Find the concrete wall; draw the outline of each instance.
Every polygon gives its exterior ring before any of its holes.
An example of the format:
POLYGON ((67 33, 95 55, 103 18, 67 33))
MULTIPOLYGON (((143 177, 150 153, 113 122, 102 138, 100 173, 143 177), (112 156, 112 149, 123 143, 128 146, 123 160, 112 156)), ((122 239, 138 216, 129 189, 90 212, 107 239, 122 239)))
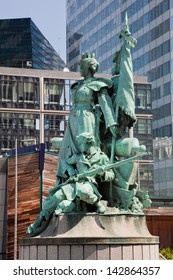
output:
POLYGON ((0 158, 0 260, 2 259, 6 259, 6 239, 7 215, 7 159, 3 158, 0 158))

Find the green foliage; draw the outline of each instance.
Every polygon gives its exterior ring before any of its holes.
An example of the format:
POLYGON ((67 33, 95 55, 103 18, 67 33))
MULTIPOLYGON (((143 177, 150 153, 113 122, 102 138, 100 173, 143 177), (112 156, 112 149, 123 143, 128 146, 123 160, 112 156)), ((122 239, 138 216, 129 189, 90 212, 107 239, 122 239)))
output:
POLYGON ((160 252, 166 259, 171 260, 173 259, 173 250, 169 247, 165 248, 164 248, 160 250, 160 252))

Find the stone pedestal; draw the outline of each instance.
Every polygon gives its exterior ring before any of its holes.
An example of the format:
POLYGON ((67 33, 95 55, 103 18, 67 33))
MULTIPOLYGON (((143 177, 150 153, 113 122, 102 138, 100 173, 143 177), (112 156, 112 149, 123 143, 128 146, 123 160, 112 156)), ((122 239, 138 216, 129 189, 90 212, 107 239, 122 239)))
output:
POLYGON ((138 215, 106 214, 100 215, 91 213, 93 214, 65 214, 58 216, 53 216, 46 230, 36 237, 27 237, 20 240, 20 247, 19 258, 26 260, 42 259, 46 260, 145 260, 155 260, 159 259, 159 238, 150 234, 147 228, 145 216, 143 215, 138 215))

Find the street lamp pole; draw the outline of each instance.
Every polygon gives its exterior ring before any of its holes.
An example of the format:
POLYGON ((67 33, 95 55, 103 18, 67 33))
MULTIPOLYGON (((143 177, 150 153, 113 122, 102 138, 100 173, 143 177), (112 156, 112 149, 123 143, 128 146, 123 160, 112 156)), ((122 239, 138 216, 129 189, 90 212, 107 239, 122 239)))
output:
POLYGON ((15 208, 14 206, 15 212, 14 229, 14 260, 18 259, 17 258, 17 228, 18 212, 18 159, 17 146, 18 148, 17 141, 17 137, 15 140, 15 208))

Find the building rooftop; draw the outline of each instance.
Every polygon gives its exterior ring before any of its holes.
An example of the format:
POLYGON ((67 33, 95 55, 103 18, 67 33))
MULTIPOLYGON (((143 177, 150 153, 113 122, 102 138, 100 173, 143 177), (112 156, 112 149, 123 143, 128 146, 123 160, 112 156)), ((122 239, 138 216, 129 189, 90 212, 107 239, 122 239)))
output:
POLYGON ((52 70, 54 69, 63 70, 65 66, 65 63, 49 42, 35 24, 31 18, 18 18, 14 19, 4 19, 0 20, 0 66, 11 67, 27 68, 38 69, 48 69, 52 70))

